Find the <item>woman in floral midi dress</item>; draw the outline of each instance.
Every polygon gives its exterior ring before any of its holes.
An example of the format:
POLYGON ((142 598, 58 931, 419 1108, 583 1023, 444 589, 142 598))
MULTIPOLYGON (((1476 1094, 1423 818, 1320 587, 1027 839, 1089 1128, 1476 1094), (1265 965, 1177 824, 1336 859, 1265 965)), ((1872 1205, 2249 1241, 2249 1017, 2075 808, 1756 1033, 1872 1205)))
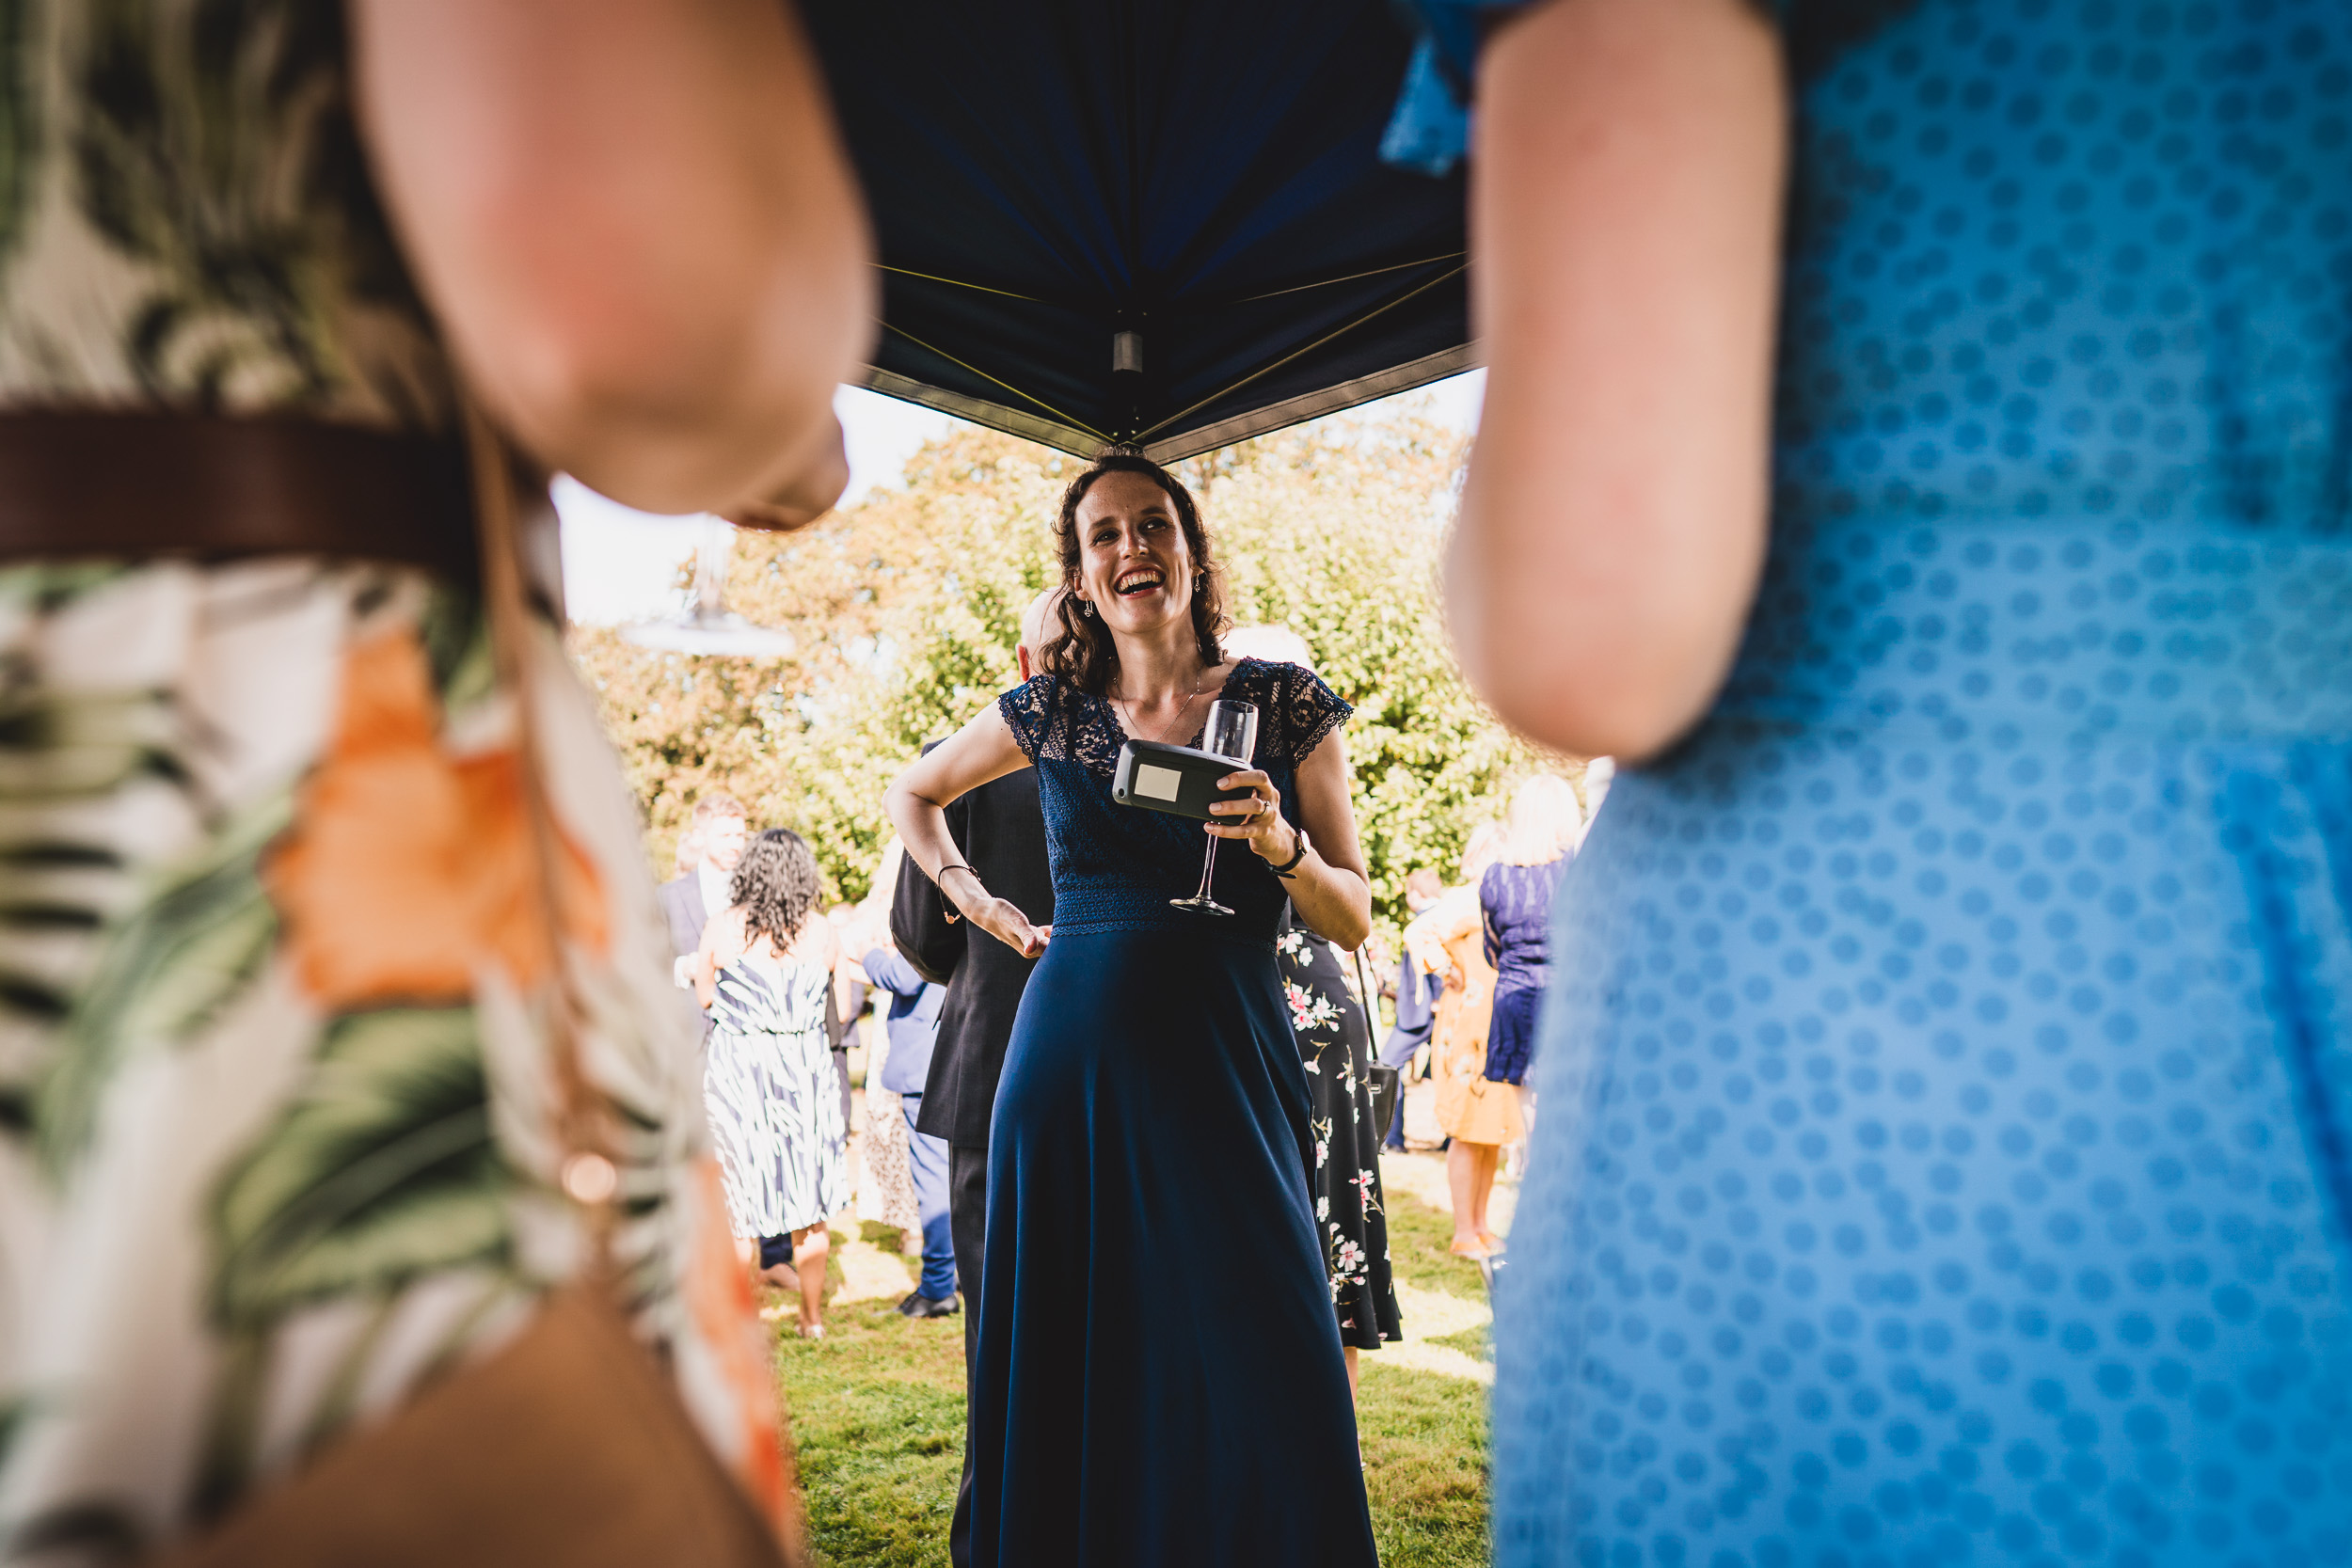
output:
POLYGON ((1371 1096, 1369 1033, 1363 1009, 1346 988, 1339 950, 1293 920, 1287 920, 1276 947, 1292 1028, 1299 1046, 1311 1096, 1314 1166, 1308 1175, 1351 1384, 1358 1374, 1358 1353, 1402 1338, 1401 1317, 1392 1279, 1378 1159, 1382 1130, 1375 1124, 1371 1096))

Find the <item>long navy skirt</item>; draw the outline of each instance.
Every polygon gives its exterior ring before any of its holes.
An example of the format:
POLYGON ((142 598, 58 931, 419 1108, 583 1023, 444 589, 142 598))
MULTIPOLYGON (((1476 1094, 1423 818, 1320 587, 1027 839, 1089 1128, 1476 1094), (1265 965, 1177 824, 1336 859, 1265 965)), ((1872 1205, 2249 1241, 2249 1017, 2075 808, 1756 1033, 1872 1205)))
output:
POLYGON ((978 1568, 1375 1565, 1342 1349, 1308 1195, 1308 1088, 1286 1017, 1271 944, 1190 930, 1057 932, 1028 984, 1010 1041, 993 1118, 986 1250, 975 1386, 972 1562, 978 1568))

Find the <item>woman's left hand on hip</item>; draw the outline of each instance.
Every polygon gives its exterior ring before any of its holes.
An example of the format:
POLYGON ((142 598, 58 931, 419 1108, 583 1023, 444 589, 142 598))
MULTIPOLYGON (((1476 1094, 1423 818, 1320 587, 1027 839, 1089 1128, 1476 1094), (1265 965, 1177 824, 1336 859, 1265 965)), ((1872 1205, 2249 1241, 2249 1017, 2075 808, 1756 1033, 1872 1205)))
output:
POLYGON ((1297 848, 1297 831, 1279 816, 1280 794, 1263 769, 1248 769, 1229 774, 1217 781, 1221 789, 1249 789, 1249 799, 1212 802, 1209 809, 1218 819, 1209 824, 1206 831, 1216 837, 1246 840, 1254 853, 1275 865, 1290 860, 1297 848))

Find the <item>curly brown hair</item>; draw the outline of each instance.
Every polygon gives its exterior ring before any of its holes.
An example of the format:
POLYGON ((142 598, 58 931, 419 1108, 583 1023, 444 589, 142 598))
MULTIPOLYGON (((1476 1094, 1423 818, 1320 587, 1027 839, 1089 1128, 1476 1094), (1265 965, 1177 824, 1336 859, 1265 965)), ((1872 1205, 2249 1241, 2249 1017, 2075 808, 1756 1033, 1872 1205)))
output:
POLYGON ((1097 696, 1108 694, 1120 672, 1115 643, 1098 616, 1082 615, 1077 593, 1083 551, 1075 515, 1088 491, 1107 473, 1135 473, 1151 481, 1168 496, 1194 562, 1196 580, 1191 600, 1191 622, 1201 659, 1212 668, 1224 660, 1219 637, 1229 625, 1223 607, 1221 573, 1213 554, 1212 542, 1190 491, 1164 468, 1139 453, 1113 449, 1104 451, 1065 489, 1055 531, 1065 592, 1054 610, 1059 627, 1038 651, 1038 666, 1097 696))
POLYGON ((769 829, 757 834, 744 849, 729 880, 729 899, 743 910, 746 940, 764 934, 780 949, 798 934, 818 904, 820 895, 819 874, 812 850, 801 836, 787 829, 769 829))

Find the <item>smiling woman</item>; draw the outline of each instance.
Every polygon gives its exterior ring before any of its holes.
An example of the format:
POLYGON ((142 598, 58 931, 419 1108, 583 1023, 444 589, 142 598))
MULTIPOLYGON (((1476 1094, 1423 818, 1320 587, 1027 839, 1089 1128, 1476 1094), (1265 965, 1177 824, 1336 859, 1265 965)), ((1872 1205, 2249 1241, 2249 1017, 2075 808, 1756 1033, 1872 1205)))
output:
POLYGON ((1143 1564, 1374 1563, 1341 1346, 1305 1181, 1311 1158, 1306 1079, 1289 1024, 1273 945, 1287 892, 1310 927, 1352 947, 1370 924, 1339 730, 1350 708, 1303 668, 1224 655, 1211 540, 1190 495, 1154 464, 1112 454, 1073 481, 1059 510, 1063 626, 1040 652, 1043 671, 914 765, 893 786, 888 805, 910 851, 973 922, 1041 960, 1030 979, 1009 1043, 991 1132, 988 1232, 973 1398, 971 1563, 1088 1560, 1143 1564), (1262 715, 1252 764, 1221 781, 1248 797, 1220 806, 1208 832, 1248 846, 1218 862, 1214 895, 1237 914, 1220 921, 1169 907, 1197 883, 1202 843, 1191 821, 1115 805, 1111 780, 1125 739, 1192 741, 1216 696, 1257 704, 1262 715), (964 791, 1026 765, 1038 768, 1056 890, 1057 925, 1039 928, 982 886, 949 839, 940 808, 964 791), (1170 1259, 1209 1259, 1248 1289, 1192 1294, 1166 1288, 1170 1259))
MULTIPOLYGON (((1120 687, 1120 654, 1112 626, 1135 629, 1178 621, 1170 612, 1174 593, 1190 578, 1185 618, 1204 673, 1224 663, 1216 633, 1225 621, 1219 578, 1210 540, 1191 496, 1180 483, 1166 489, 1150 475, 1157 469, 1145 459, 1112 456, 1099 462, 1076 504, 1066 502, 1057 529, 1057 546, 1066 585, 1094 579, 1087 591, 1065 594, 1057 610, 1060 631, 1041 649, 1041 667, 1096 693, 1120 687), (1109 621, 1101 612, 1104 603, 1113 607, 1109 621)), ((1191 712, 1199 687, 1183 705, 1191 712)))

